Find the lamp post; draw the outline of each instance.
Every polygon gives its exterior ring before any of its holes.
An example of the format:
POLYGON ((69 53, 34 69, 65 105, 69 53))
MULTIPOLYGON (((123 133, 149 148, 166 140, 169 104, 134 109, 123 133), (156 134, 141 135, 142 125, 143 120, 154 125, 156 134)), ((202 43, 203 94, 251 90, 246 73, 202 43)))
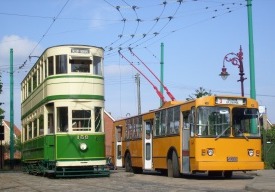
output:
POLYGON ((239 78, 238 82, 240 81, 241 83, 241 92, 242 98, 244 95, 244 89, 243 82, 248 78, 244 78, 243 59, 243 55, 242 48, 240 45, 240 49, 238 53, 228 53, 224 58, 223 63, 223 67, 221 73, 219 74, 222 78, 224 80, 230 75, 227 71, 227 68, 225 66, 225 61, 228 62, 232 63, 234 66, 238 66, 239 70, 240 79, 239 78))

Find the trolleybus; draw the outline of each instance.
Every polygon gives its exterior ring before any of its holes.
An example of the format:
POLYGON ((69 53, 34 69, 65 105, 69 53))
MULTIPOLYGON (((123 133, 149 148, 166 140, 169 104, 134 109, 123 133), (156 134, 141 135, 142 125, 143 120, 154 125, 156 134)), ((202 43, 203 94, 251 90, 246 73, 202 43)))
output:
POLYGON ((100 47, 81 45, 61 45, 47 48, 39 58, 23 80, 21 84, 22 140, 23 145, 22 154, 22 160, 26 171, 33 174, 52 175, 58 177, 99 175, 109 175, 109 171, 105 169, 106 162, 105 151, 105 137, 103 121, 104 101, 104 89, 103 64, 104 50, 100 47))
POLYGON ((230 177, 234 171, 246 171, 259 170, 264 168, 264 164, 261 159, 262 154, 261 145, 260 127, 258 120, 258 103, 254 100, 249 98, 234 96, 206 96, 190 101, 182 102, 174 101, 166 102, 161 108, 139 115, 122 119, 115 121, 113 134, 114 142, 114 160, 116 166, 125 167, 125 171, 132 171, 135 173, 140 173, 144 170, 152 170, 159 171, 166 174, 170 177, 178 177, 182 174, 208 173, 208 175, 230 177))

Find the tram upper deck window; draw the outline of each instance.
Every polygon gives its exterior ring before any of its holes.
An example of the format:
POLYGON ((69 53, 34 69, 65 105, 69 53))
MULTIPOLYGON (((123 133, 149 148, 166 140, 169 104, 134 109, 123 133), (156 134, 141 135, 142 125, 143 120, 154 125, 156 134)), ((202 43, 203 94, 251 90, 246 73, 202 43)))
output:
POLYGON ((87 59, 72 59, 70 60, 71 68, 71 72, 75 72, 90 73, 90 66, 92 62, 91 60, 87 59))
POLYGON ((48 57, 48 74, 49 76, 54 74, 54 68, 53 61, 53 57, 51 56, 52 57, 48 57))
POLYGON ((56 74, 62 74, 67 73, 67 55, 56 55, 56 74))
POLYGON ((93 73, 97 75, 102 75, 101 64, 101 57, 95 56, 93 58, 93 73))

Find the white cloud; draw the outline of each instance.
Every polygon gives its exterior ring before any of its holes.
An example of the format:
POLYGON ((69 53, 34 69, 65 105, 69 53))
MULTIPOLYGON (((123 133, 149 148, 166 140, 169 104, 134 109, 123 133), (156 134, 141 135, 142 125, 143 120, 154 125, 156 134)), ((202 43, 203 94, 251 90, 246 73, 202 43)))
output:
MULTIPOLYGON (((1 106, 5 111, 5 119, 9 120, 10 114, 10 83, 9 85, 10 79, 9 71, 10 65, 9 67, 10 59, 10 51, 11 47, 13 50, 14 70, 18 69, 19 65, 23 64, 23 62, 29 59, 28 57, 31 53, 33 51, 32 55, 41 55, 41 47, 39 46, 36 47, 37 43, 25 37, 21 37, 17 35, 10 35, 8 36, 4 36, 0 41, 0 71, 2 76, 1 80, 3 83, 3 91, 0 98, 5 104, 1 106)), ((17 126, 20 127, 20 115, 21 117, 20 110, 20 96, 20 83, 25 73, 21 73, 24 71, 17 71, 14 75, 14 121, 17 126)))
POLYGON ((24 60, 26 60, 33 50, 32 56, 33 55, 40 55, 41 53, 41 47, 38 45, 36 48, 37 42, 31 41, 30 39, 23 37, 22 37, 15 35, 8 35, 10 36, 5 36, 1 39, 0 44, 0 60, 5 60, 5 61, 9 59, 10 51, 11 47, 13 50, 14 56, 14 60, 17 62, 24 62, 24 60), (35 51, 34 49, 35 47, 35 51))

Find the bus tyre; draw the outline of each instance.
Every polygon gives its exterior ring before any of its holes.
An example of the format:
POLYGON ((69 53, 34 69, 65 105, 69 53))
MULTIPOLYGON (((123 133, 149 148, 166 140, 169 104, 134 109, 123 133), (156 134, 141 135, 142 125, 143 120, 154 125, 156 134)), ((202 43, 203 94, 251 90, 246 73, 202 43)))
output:
POLYGON ((137 174, 141 174, 143 171, 143 169, 139 167, 133 167, 132 170, 133 168, 133 173, 137 174))
POLYGON ((175 151, 173 151, 172 156, 172 158, 168 158, 168 177, 172 177, 176 178, 180 177, 179 167, 177 153, 176 155, 175 151))
POLYGON ((224 177, 227 178, 231 178, 233 174, 233 172, 231 171, 224 171, 224 177))
POLYGON ((175 152, 174 150, 172 158, 173 168, 173 177, 178 178, 180 177, 179 165, 178 161, 178 157, 176 153, 175 152))
POLYGON ((125 157, 125 171, 128 172, 132 172, 133 171, 131 161, 131 157, 129 153, 127 153, 125 157))

